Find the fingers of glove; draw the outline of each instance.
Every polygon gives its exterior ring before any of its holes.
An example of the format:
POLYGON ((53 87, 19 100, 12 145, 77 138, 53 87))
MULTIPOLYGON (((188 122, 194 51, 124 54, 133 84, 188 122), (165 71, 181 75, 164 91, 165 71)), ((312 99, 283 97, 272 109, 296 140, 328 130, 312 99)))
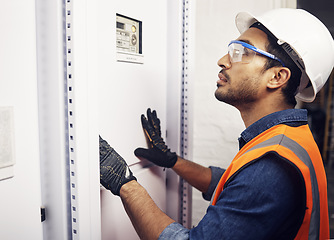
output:
POLYGON ((161 136, 160 125, 160 121, 157 117, 156 111, 151 112, 151 110, 152 109, 148 108, 147 113, 148 120, 147 120, 144 115, 143 120, 145 120, 147 122, 150 127, 151 132, 149 132, 151 140, 152 140, 151 143, 155 146, 162 150, 164 150, 166 147, 163 139, 161 136))
POLYGON ((155 110, 154 109, 152 113, 150 108, 148 108, 147 111, 148 122, 152 125, 155 130, 156 134, 160 136, 161 136, 160 121, 155 110))
POLYGON ((154 123, 154 127, 159 135, 160 137, 161 135, 161 131, 160 120, 157 116, 157 114, 155 110, 152 112, 152 122, 154 123))
POLYGON ((99 136, 99 146, 100 158, 100 162, 110 154, 113 150, 113 149, 108 143, 108 142, 101 138, 103 137, 99 136))
POLYGON ((100 182, 105 188, 110 190, 114 194, 119 196, 121 187, 126 183, 133 180, 136 180, 126 162, 115 150, 115 149, 110 146, 107 141, 103 140, 101 136, 99 136, 100 160, 100 182))
POLYGON ((141 120, 142 126, 145 131, 145 133, 149 139, 151 143, 153 140, 153 139, 156 135, 156 134, 153 127, 150 125, 148 121, 144 115, 141 115, 141 120))
POLYGON ((111 147, 109 145, 108 153, 102 161, 103 161, 102 163, 100 158, 100 164, 102 164, 106 165, 111 166, 118 171, 123 171, 120 169, 125 168, 126 165, 127 167, 127 164, 123 158, 111 147))
POLYGON ((126 162, 125 161, 115 150, 115 149, 110 146, 107 141, 103 140, 100 136, 99 146, 100 156, 100 164, 115 165, 124 164, 127 166, 126 162))
POLYGON ((119 172, 111 166, 109 165, 100 165, 100 183, 107 189, 111 190, 112 193, 116 195, 119 195, 119 191, 121 186, 122 179, 122 175, 125 173, 119 172))
POLYGON ((136 180, 124 159, 112 148, 109 146, 108 150, 108 154, 107 154, 102 158, 100 158, 100 181, 103 186, 111 191, 114 195, 119 195, 120 187, 129 181, 136 180))

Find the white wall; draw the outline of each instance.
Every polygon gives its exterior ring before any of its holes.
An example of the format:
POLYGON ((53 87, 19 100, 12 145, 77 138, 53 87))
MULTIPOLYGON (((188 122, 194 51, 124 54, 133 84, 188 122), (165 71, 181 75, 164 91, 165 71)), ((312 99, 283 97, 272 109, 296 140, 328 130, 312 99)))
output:
MULTIPOLYGON (((37 98, 36 45, 35 10, 35 1, 31 0, 17 0, 15 1, 2 1, 0 11, 0 29, 1 33, 0 44, 0 108, 8 106, 12 107, 14 112, 13 123, 13 129, 9 130, 14 133, 14 154, 16 162, 14 166, 14 175, 11 179, 0 180, 0 187, 1 197, 0 204, 0 239, 42 239, 42 225, 40 216, 41 198, 39 157, 38 112, 37 98)), ((4 151, 3 147, 5 146, 0 140, 0 154, 4 151)))
MULTIPOLYGON (((224 103, 217 101, 214 96, 214 92, 216 88, 216 82, 220 69, 217 65, 217 61, 227 52, 227 44, 232 40, 238 37, 239 34, 235 26, 234 20, 237 13, 243 11, 247 11, 253 14, 258 14, 267 10, 279 7, 296 7, 296 0, 241 0, 235 1, 205 0, 207 1, 198 0, 196 3, 196 32, 194 33, 195 43, 195 54, 194 58, 195 64, 193 71, 194 92, 193 101, 194 108, 193 141, 193 161, 206 166, 218 166, 226 169, 238 150, 238 144, 237 140, 240 133, 245 129, 239 113, 236 109, 224 103)), ((203 201, 201 193, 194 189, 193 194, 193 225, 196 225, 204 215, 209 202, 203 201)))

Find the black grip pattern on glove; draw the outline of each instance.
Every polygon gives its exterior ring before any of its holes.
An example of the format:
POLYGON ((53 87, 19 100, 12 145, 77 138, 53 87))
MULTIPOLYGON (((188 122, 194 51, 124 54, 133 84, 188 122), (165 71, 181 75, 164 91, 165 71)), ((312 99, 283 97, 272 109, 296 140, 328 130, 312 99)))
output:
POLYGON ((150 108, 147 111, 147 118, 143 115, 141 115, 141 122, 146 135, 151 143, 151 148, 149 149, 137 148, 134 153, 138 157, 142 157, 154 163, 159 166, 164 167, 170 168, 174 166, 177 160, 177 155, 175 152, 171 152, 165 143, 161 135, 160 121, 154 109, 153 113, 150 108))
POLYGON ((119 196, 122 185, 128 182, 136 179, 125 161, 105 140, 103 140, 100 135, 99 139, 100 159, 100 182, 105 188, 110 190, 114 194, 119 196))

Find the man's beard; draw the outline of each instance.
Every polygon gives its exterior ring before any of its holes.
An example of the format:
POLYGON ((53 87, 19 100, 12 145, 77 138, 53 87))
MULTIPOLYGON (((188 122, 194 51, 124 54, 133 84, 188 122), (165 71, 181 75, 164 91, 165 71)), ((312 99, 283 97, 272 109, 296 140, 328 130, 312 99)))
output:
POLYGON ((259 81, 256 81, 259 79, 247 79, 243 81, 244 82, 238 84, 239 86, 233 88, 228 88, 226 92, 219 90, 225 90, 219 88, 224 88, 229 87, 229 85, 223 86, 218 87, 216 91, 215 92, 215 96, 217 100, 224 102, 233 106, 236 106, 244 104, 248 104, 253 102, 257 99, 256 98, 258 91, 258 85, 259 81))

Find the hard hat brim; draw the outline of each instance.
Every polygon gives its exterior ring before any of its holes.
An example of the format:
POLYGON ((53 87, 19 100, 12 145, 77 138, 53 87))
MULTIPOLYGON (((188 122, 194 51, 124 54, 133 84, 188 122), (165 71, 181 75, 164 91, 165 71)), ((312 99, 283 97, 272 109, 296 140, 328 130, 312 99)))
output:
POLYGON ((242 12, 238 13, 235 19, 236 26, 238 30, 240 33, 241 34, 247 30, 253 24, 259 21, 253 15, 247 12, 242 12))

